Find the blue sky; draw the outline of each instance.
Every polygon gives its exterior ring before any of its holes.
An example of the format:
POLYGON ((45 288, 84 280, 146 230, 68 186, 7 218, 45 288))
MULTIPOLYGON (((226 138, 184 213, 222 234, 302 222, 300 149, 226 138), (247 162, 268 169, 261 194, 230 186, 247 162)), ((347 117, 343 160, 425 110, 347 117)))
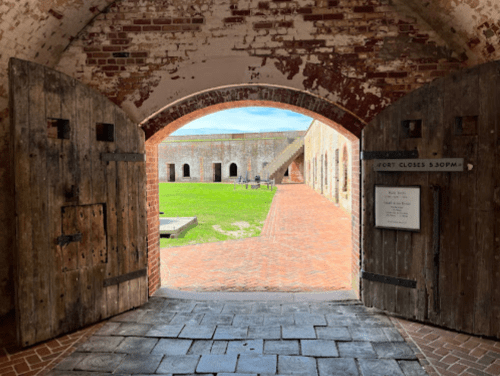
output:
POLYGON ((291 111, 265 107, 245 107, 222 111, 208 115, 193 121, 171 134, 171 136, 211 134, 240 133, 269 132, 282 131, 307 130, 313 119, 309 117, 291 111))

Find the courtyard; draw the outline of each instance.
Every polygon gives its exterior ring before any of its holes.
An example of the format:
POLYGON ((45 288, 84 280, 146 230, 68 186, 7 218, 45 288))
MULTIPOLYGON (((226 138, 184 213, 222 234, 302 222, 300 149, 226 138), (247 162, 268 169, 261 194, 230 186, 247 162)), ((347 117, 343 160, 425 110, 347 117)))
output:
POLYGON ((160 264, 162 287, 166 289, 202 292, 216 291, 239 292, 324 292, 338 290, 351 290, 351 218, 348 213, 306 185, 300 184, 285 184, 278 187, 261 233, 259 237, 191 245, 161 249, 160 264))

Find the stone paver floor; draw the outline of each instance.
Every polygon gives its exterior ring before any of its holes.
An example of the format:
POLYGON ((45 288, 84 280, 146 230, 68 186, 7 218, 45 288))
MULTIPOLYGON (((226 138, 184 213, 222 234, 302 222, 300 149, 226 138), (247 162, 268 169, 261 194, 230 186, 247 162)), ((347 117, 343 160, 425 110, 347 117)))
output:
POLYGON ((224 291, 319 292, 351 289, 351 219, 348 213, 306 185, 302 184, 279 185, 260 237, 161 249, 160 268, 162 288, 203 292, 208 291, 224 291))
POLYGON ((159 374, 170 375, 265 376, 269 375, 310 376, 344 375, 381 376, 427 376, 417 359, 415 345, 406 342, 387 316, 368 310, 357 301, 345 302, 310 302, 285 303, 277 301, 201 301, 160 298, 151 298, 147 304, 140 308, 113 318, 98 330, 71 355, 58 364, 48 375, 56 376, 153 375, 159 374))

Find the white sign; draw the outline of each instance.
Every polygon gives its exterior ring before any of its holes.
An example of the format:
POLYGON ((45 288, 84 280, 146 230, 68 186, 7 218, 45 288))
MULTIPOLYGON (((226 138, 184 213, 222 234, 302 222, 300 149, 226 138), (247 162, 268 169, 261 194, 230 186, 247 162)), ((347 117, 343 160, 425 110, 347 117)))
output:
POLYGON ((411 186, 375 186, 375 227, 380 228, 401 229, 413 231, 420 231, 420 187, 411 186))
POLYGON ((460 172, 464 170, 464 158, 445 158, 443 159, 388 159, 374 160, 374 171, 404 171, 427 172, 437 171, 438 172, 460 172))

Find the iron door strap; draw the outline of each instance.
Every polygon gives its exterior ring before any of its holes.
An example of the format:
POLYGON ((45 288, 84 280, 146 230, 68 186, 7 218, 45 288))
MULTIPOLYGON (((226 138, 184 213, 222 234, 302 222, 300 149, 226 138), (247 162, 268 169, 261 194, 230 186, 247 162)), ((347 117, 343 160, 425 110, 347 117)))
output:
POLYGON ((145 162, 146 158, 145 154, 127 153, 102 153, 101 156, 102 161, 107 162, 115 161, 134 162, 145 162))
POLYGON ((386 159, 414 159, 419 157, 418 150, 411 150, 409 151, 361 151, 360 156, 360 160, 386 159))
POLYGON ((384 283, 399 286, 410 288, 416 288, 417 282, 413 280, 382 275, 364 271, 362 271, 362 278, 370 281, 384 283))
POLYGON ((77 234, 66 235, 62 235, 57 238, 57 244, 62 247, 63 247, 68 244, 74 242, 80 242, 82 239, 82 234, 80 233, 75 233, 77 234))

